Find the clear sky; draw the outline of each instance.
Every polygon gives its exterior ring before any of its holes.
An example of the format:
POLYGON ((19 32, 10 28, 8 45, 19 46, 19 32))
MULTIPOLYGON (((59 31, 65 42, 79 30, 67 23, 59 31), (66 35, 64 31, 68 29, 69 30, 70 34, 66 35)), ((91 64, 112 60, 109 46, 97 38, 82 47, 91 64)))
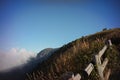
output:
POLYGON ((104 28, 108 28, 120 27, 120 1, 118 0, 79 0, 42 0, 25 0, 27 1, 21 0, 16 0, 10 1, 2 0, 4 1, 0 1, 0 50, 6 50, 12 48, 24 48, 31 51, 38 52, 43 49, 46 48, 50 47, 54 48, 59 47, 72 41, 83 36, 95 33, 96 32, 100 31, 104 28))

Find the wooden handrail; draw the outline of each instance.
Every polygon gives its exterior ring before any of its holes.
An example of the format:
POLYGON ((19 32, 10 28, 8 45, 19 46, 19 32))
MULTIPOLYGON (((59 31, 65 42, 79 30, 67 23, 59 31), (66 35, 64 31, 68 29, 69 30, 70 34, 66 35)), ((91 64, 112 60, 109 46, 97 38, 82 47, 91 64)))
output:
MULTIPOLYGON (((111 40, 108 40, 108 44, 105 45, 102 50, 100 50, 98 54, 94 55, 95 59, 95 63, 97 66, 98 73, 100 77, 100 80, 108 80, 110 74, 110 70, 109 70, 107 75, 105 76, 107 77, 104 77, 103 72, 108 62, 108 60, 109 59, 105 58, 102 64, 101 59, 101 58, 103 54, 104 54, 108 47, 108 46, 112 46, 112 44, 111 40)), ((93 63, 89 63, 89 64, 85 69, 84 71, 88 74, 86 75, 89 76, 93 70, 94 68, 94 64, 93 63)), ((74 76, 74 74, 71 75, 71 78, 67 79, 70 80, 81 80, 81 76, 78 72, 78 74, 74 76)))

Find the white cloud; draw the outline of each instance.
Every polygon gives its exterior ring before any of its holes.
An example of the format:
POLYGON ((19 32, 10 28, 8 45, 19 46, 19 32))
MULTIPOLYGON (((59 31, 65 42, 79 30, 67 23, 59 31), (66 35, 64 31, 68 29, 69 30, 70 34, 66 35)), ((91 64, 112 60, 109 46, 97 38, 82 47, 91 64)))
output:
POLYGON ((0 52, 0 71, 2 71, 10 69, 14 67, 20 66, 21 65, 25 63, 29 60, 29 58, 37 56, 32 52, 28 51, 25 49, 12 48, 11 50, 6 52, 4 51, 5 52, 0 52))

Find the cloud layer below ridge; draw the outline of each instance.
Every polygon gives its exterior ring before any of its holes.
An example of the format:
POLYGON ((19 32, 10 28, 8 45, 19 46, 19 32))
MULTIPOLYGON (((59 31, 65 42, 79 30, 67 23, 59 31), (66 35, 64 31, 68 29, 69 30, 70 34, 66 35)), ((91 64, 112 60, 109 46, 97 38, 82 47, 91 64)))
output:
POLYGON ((21 65, 27 63, 27 62, 31 57, 35 57, 36 55, 32 52, 28 51, 25 49, 12 48, 11 50, 5 52, 4 50, 4 52, 0 52, 0 71, 9 70, 10 69, 21 65))

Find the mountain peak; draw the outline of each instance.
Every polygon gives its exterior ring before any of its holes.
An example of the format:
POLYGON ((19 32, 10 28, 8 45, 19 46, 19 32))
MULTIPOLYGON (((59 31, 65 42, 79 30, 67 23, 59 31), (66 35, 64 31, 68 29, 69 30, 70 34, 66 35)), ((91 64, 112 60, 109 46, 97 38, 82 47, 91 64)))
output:
POLYGON ((46 48, 44 49, 37 54, 37 57, 41 57, 46 55, 50 53, 53 49, 54 48, 46 48))

